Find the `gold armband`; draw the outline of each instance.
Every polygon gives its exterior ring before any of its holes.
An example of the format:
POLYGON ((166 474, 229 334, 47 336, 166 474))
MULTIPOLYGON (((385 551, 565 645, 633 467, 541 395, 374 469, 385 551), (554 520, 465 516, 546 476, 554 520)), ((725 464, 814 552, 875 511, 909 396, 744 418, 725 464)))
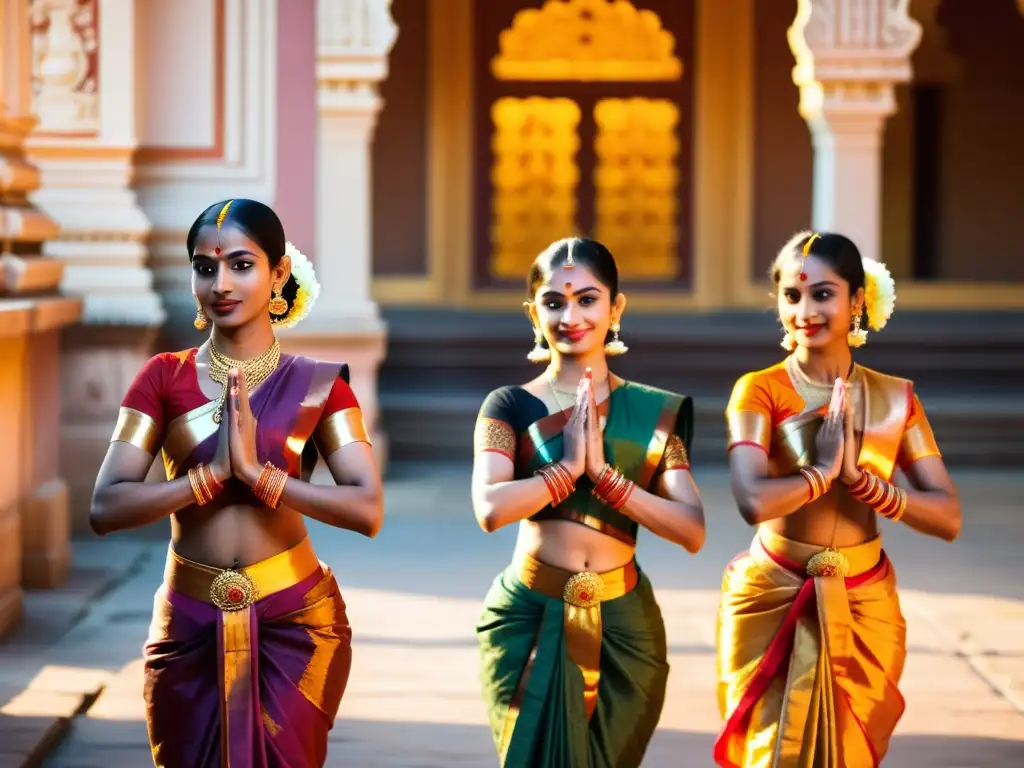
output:
POLYGON ((118 419, 111 438, 111 442, 126 442, 143 450, 151 456, 155 456, 160 447, 161 437, 160 432, 154 419, 148 415, 136 409, 125 407, 120 407, 118 419))
POLYGON ((662 472, 680 469, 690 469, 690 464, 688 454, 683 440, 678 435, 670 434, 667 440, 660 464, 662 472))
POLYGON ((315 445, 325 459, 342 447, 357 442, 371 443, 363 419, 362 410, 358 407, 350 407, 334 413, 322 420, 316 429, 314 437, 315 445))
POLYGON ((479 417, 476 423, 474 431, 474 453, 489 452, 495 452, 505 456, 514 462, 516 451, 516 435, 511 426, 502 420, 486 417, 479 417))

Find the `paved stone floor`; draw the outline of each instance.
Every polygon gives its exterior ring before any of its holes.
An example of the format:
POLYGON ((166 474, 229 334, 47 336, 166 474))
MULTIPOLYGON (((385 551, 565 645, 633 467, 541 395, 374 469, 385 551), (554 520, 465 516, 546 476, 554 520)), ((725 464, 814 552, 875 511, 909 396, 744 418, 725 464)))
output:
MULTIPOLYGON (((387 518, 381 536, 371 541, 317 525, 311 530, 321 557, 337 570, 355 631, 354 670, 332 741, 329 765, 374 768, 497 765, 478 692, 473 626, 489 581, 508 559, 515 531, 484 535, 474 524, 469 507, 467 472, 447 468, 397 468, 387 487, 387 518)), ((908 706, 885 764, 902 768, 999 768, 1024 764, 1024 570, 1022 563, 1024 475, 963 473, 956 476, 964 503, 965 531, 954 545, 927 539, 900 526, 886 526, 887 548, 898 569, 911 646, 903 686, 908 706)), ((141 703, 140 651, 166 547, 156 533, 143 538, 124 536, 77 544, 75 584, 58 594, 31 594, 26 629, 0 648, 0 768, 26 764, 25 755, 50 751, 43 765, 53 768, 150 766, 141 703)), ((644 766, 711 766, 710 749, 718 724, 714 695, 713 627, 720 570, 751 538, 732 506, 723 472, 698 473, 708 512, 708 545, 696 558, 647 534, 640 543, 640 559, 653 579, 668 625, 672 669, 668 701, 644 766)))

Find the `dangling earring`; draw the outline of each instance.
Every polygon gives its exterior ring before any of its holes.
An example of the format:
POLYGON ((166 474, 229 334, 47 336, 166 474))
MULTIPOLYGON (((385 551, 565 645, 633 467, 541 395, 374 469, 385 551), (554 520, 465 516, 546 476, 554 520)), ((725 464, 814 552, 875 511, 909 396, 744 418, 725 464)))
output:
POLYGON ((551 361, 551 353, 549 349, 542 346, 543 334, 539 328, 534 328, 535 346, 527 356, 528 360, 534 363, 545 363, 551 361))
POLYGON ((604 348, 606 356, 619 356, 628 352, 628 347, 619 338, 620 323, 614 321, 610 328, 613 334, 612 340, 606 343, 604 348))
POLYGON ((193 323, 195 329, 201 332, 206 330, 209 326, 210 322, 203 309, 197 297, 196 299, 197 311, 193 323))
POLYGON ((279 317, 284 315, 289 311, 288 302, 282 297, 282 288, 279 286, 273 289, 272 297, 269 303, 269 311, 271 315, 279 317))
POLYGON ((787 331, 784 335, 780 344, 783 349, 789 352, 793 352, 797 348, 797 343, 793 334, 787 331))
POLYGON ((848 334, 847 339, 849 347, 854 348, 861 347, 865 345, 867 341, 867 331, 861 329, 862 317, 862 311, 854 319, 853 328, 848 334))

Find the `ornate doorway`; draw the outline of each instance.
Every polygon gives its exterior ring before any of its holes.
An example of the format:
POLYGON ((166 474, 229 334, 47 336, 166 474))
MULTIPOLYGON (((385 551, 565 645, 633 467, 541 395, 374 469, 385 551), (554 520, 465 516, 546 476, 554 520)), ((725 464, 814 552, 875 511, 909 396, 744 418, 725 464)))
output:
POLYGON ((507 288, 520 286, 533 259, 550 241, 572 234, 592 236, 606 243, 618 259, 624 281, 636 288, 688 290, 691 278, 693 89, 694 7, 693 0, 549 0, 539 7, 523 8, 523 0, 493 0, 475 5, 473 60, 477 77, 474 102, 474 288, 507 288))

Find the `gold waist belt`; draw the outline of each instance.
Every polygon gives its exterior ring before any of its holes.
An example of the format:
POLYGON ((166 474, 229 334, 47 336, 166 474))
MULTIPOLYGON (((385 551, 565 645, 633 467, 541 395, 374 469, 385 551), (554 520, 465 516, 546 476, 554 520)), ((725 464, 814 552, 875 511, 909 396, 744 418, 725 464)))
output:
POLYGON ((527 554, 520 563, 519 578, 526 587, 549 597, 564 600, 563 622, 566 648, 570 659, 580 668, 584 683, 584 700, 588 718, 592 716, 597 703, 600 667, 602 631, 601 603, 622 597, 634 589, 638 581, 638 571, 634 560, 614 570, 603 573, 584 572, 576 573, 545 564, 527 554))
POLYGON ((307 536, 297 545, 270 558, 237 570, 216 568, 186 559, 169 549, 163 580, 170 590, 196 600, 211 604, 226 612, 239 611, 249 607, 258 600, 286 589, 319 571, 322 567, 307 536))

